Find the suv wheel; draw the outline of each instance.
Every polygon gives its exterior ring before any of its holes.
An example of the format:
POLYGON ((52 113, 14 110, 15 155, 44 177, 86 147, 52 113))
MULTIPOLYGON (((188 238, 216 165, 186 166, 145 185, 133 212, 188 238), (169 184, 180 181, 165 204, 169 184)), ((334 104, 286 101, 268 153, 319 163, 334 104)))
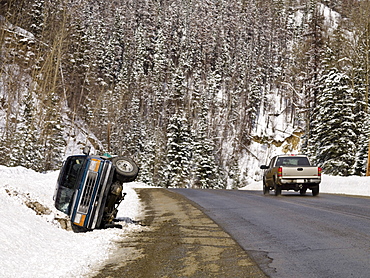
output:
POLYGON ((134 161, 130 158, 126 157, 115 157, 111 160, 115 168, 116 175, 116 179, 122 182, 130 182, 135 180, 137 176, 139 171, 138 167, 134 161))

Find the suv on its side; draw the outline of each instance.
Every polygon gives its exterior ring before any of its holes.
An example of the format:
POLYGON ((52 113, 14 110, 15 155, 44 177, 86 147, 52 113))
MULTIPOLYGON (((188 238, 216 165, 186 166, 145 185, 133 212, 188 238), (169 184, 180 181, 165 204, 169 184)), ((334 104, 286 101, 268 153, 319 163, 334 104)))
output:
POLYGON ((54 195, 55 207, 69 216, 71 220, 73 230, 78 231, 86 231, 98 228, 104 228, 111 225, 116 216, 118 211, 118 207, 126 194, 122 193, 123 187, 122 183, 134 181, 138 175, 139 169, 135 162, 130 158, 126 157, 94 156, 89 154, 89 149, 84 149, 84 155, 77 155, 69 156, 64 163, 60 171, 54 195))

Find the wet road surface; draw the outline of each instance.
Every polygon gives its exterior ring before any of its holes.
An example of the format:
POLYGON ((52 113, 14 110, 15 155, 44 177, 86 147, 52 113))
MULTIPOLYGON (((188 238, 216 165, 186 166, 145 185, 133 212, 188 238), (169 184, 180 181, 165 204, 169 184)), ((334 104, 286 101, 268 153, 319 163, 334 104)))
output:
POLYGON ((209 216, 240 244, 243 249, 258 263, 263 271, 270 277, 298 278, 319 277, 370 277, 370 199, 366 197, 354 197, 324 194, 314 197, 309 194, 302 196, 296 193, 283 192, 283 196, 277 197, 272 195, 264 196, 262 192, 254 191, 171 189, 171 191, 182 194, 197 204, 201 210, 209 216))

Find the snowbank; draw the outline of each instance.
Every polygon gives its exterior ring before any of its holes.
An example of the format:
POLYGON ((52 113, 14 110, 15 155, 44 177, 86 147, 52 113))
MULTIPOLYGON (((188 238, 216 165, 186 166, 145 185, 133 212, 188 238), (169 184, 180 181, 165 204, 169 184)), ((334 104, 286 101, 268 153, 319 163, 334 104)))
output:
POLYGON ((133 188, 141 185, 134 183, 129 183, 125 188, 124 192, 128 193, 120 208, 118 217, 124 220, 122 229, 95 230, 91 232, 79 234, 62 229, 54 217, 63 217, 63 214, 54 209, 52 197, 54 192, 58 172, 40 174, 22 167, 9 168, 0 165, 0 277, 25 277, 29 278, 52 277, 81 277, 98 270, 103 264, 113 249, 117 248, 115 243, 133 232, 139 231, 143 228, 129 220, 137 220, 143 210, 141 206, 137 195, 133 188))
MULTIPOLYGON (((342 177, 326 175, 322 175, 322 182, 320 185, 320 193, 344 194, 349 195, 370 196, 370 177, 362 177, 356 176, 342 177)), ((260 190, 262 193, 262 181, 249 181, 248 185, 240 189, 242 190, 260 190)))

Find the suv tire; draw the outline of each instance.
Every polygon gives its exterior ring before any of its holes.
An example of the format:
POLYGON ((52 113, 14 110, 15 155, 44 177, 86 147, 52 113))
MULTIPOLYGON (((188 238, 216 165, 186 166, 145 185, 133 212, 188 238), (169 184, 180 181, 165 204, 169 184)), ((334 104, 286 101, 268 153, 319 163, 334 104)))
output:
POLYGON ((139 170, 138 166, 136 164, 131 158, 125 157, 114 157, 112 160, 113 165, 115 168, 115 177, 118 181, 123 182, 129 182, 134 181, 138 174, 139 170))

